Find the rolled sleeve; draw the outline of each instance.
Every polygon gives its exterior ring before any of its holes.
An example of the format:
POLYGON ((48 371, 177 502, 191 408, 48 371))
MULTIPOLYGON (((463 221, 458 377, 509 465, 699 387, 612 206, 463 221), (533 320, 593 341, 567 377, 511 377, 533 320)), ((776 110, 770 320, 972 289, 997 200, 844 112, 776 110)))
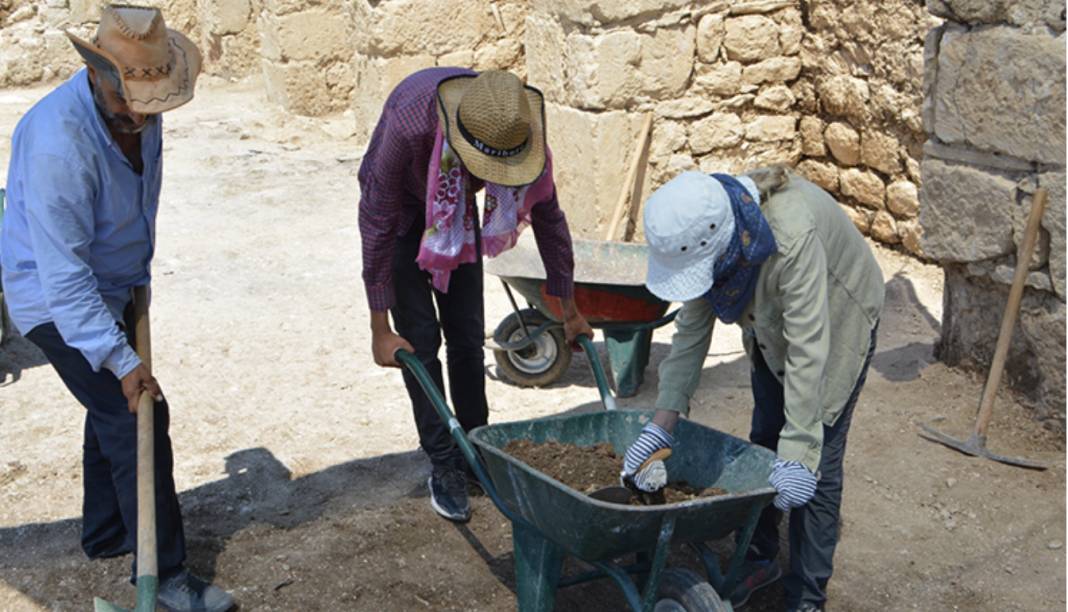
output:
POLYGON ((715 319, 711 304, 702 297, 684 303, 675 320, 676 330, 673 336, 669 355, 659 365, 659 383, 656 409, 676 411, 688 417, 691 398, 698 387, 705 359, 710 345, 715 319))
POLYGON ((93 175, 77 162, 48 155, 39 155, 31 158, 26 175, 25 194, 28 229, 36 257, 37 271, 49 313, 65 343, 81 352, 95 372, 99 372, 106 362, 122 372, 131 362, 125 336, 113 318, 99 291, 96 278, 89 264, 90 247, 94 237, 94 217, 92 203, 95 193, 93 175))
POLYGON ((823 434, 821 388, 830 347, 829 310, 827 300, 827 265, 825 253, 814 230, 797 242, 785 256, 782 274, 779 283, 784 308, 783 333, 787 346, 784 381, 785 424, 780 434, 778 453, 782 459, 799 461, 815 473, 818 468, 822 450, 823 434))
POLYGON ((115 348, 103 361, 102 366, 110 371, 120 380, 135 369, 142 363, 136 352, 127 344, 123 345, 115 348))
POLYGON ((564 211, 560 207, 554 186, 552 197, 533 206, 531 213, 531 223, 539 253, 546 271, 546 290, 549 295, 563 299, 573 298, 574 261, 572 240, 564 211))

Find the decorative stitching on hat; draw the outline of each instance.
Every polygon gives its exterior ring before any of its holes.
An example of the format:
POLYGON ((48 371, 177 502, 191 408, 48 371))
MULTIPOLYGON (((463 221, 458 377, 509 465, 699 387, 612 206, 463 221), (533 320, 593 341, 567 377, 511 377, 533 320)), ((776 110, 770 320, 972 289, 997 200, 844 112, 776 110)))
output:
POLYGON ((125 5, 113 5, 109 8, 109 12, 113 15, 117 28, 127 37, 139 40, 144 40, 155 30, 162 18, 162 14, 157 9, 125 5), (118 9, 148 12, 154 12, 153 18, 144 32, 135 32, 129 24, 123 19, 121 14, 118 9))
POLYGON ((178 88, 162 97, 155 97, 145 100, 131 97, 131 101, 142 104, 149 104, 155 102, 164 103, 176 96, 183 95, 190 85, 189 80, 189 66, 187 57, 184 49, 175 43, 173 39, 169 38, 168 41, 171 48, 172 55, 176 52, 180 52, 185 63, 186 69, 178 88))

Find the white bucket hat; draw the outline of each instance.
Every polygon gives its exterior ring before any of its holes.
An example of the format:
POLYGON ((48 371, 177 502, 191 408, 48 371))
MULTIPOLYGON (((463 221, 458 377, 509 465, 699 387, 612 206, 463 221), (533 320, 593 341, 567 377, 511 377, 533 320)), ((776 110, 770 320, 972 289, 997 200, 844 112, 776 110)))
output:
MULTIPOLYGON (((696 171, 689 171, 681 174, 656 190, 646 202, 643 218, 645 236, 650 248, 646 285, 653 294, 667 301, 688 301, 702 296, 713 287, 715 263, 729 245, 735 231, 735 221, 728 193, 715 177, 696 171)), ((752 179, 738 175, 737 180, 742 183, 759 205, 759 193, 752 179)))

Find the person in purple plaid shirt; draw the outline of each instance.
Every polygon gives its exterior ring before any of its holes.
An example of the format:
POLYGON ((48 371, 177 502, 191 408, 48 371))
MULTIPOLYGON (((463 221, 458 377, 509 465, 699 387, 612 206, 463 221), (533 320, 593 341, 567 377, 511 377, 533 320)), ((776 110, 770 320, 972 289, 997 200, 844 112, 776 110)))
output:
MULTIPOLYGON (((443 389, 442 364, 437 356, 444 333, 450 394, 460 424, 467 430, 486 424, 489 411, 485 393, 483 280, 481 258, 511 247, 525 224, 532 227, 547 276, 547 292, 560 299, 567 341, 593 332, 573 302, 573 251, 566 218, 558 203, 545 136, 543 95, 509 72, 491 71, 480 74, 461 68, 429 68, 410 75, 395 88, 387 100, 360 167, 359 226, 362 240, 363 278, 371 313, 373 356, 379 366, 399 367, 394 355, 400 348, 413 352, 443 389), (486 188, 485 218, 480 223, 474 195, 486 188), (392 331, 387 313, 391 313, 397 331, 392 331)), ((449 520, 466 521, 470 516, 463 457, 412 375, 406 370, 402 373, 412 404, 421 445, 433 465, 428 485, 433 509, 449 520)))

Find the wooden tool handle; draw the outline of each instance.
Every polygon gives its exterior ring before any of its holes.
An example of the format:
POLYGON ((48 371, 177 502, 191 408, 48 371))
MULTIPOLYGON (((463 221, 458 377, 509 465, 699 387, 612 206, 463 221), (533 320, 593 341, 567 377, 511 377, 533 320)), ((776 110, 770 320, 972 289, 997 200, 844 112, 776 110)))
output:
POLYGON ((981 398, 975 433, 980 440, 985 440, 987 430, 992 414, 993 405, 1000 382, 1020 307, 1031 258, 1038 237, 1040 226, 1047 200, 1047 190, 1039 187, 1033 197, 1023 241, 1018 250, 1016 268, 1007 303, 1003 316, 993 360, 981 398))
MULTIPOLYGON (((137 537, 137 560, 138 576, 158 576, 154 466, 154 416, 155 400, 148 391, 142 393, 139 399, 137 418, 137 492, 138 514, 137 537)), ((134 330, 136 351, 143 364, 151 371, 151 344, 148 305, 148 291, 146 285, 134 289, 134 330)))
POLYGON ((633 201, 640 197, 641 185, 644 181, 644 168, 647 163, 650 135, 653 119, 653 112, 645 114, 645 119, 642 125, 636 150, 625 180, 623 184, 623 188, 613 214, 605 239, 609 241, 615 240, 618 227, 624 216, 624 212, 629 212, 633 205, 633 201), (637 192, 637 197, 633 194, 637 192))

